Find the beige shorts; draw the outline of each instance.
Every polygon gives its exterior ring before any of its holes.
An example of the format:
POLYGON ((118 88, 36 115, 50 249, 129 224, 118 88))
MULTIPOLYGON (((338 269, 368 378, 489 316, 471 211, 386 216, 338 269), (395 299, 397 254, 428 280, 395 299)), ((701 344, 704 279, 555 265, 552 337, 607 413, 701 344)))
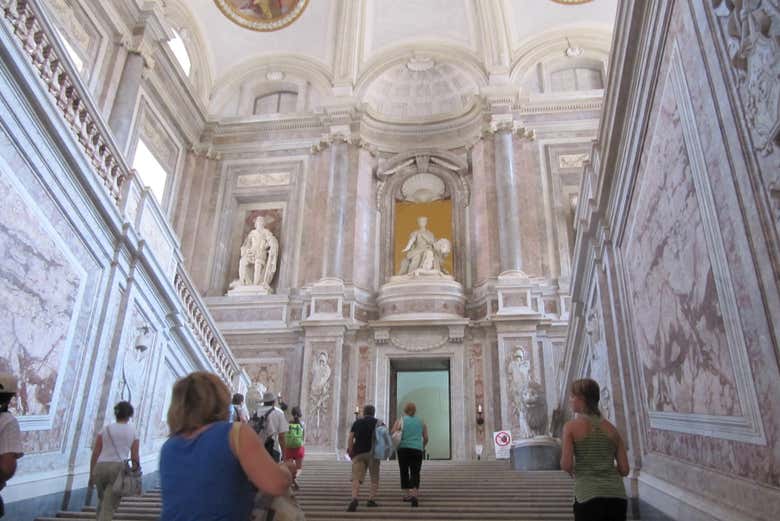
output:
POLYGON ((380 460, 373 458, 372 452, 367 452, 356 455, 352 460, 352 481, 356 480, 362 483, 365 477, 366 471, 369 471, 371 481, 374 483, 378 483, 379 479, 379 474, 380 460))

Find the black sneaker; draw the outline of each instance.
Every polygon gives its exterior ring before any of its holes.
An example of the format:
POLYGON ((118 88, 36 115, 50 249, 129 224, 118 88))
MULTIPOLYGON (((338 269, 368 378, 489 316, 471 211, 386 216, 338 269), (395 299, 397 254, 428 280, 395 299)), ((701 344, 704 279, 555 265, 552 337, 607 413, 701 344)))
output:
POLYGON ((367 507, 377 507, 380 505, 373 500, 368 500, 366 504, 367 507))
POLYGON ((357 499, 353 499, 350 503, 347 509, 347 512, 355 512, 357 509, 358 505, 358 501, 357 499))
POLYGON ((414 507, 418 507, 418 499, 415 497, 414 496, 411 500, 411 506, 414 507))

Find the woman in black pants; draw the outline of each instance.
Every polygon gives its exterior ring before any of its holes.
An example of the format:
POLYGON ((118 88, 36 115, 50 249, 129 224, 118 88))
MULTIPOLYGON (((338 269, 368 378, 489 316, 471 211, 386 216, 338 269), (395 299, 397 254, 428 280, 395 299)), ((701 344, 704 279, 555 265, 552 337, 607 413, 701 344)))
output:
POLYGON ((395 423, 393 432, 401 432, 401 441, 397 451, 397 454, 401 476, 401 486, 406 492, 403 500, 411 503, 412 507, 417 507, 420 478, 420 472, 425 448, 428 442, 428 436, 427 427, 424 422, 415 416, 416 408, 415 403, 409 402, 404 407, 404 416, 395 423))

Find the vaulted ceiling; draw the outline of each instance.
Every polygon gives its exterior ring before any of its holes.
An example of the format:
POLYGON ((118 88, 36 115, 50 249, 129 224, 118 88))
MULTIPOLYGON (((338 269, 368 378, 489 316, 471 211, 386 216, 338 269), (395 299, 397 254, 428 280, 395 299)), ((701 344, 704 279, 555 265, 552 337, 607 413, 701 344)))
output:
POLYGON ((394 48, 424 44, 455 49, 483 64, 487 73, 508 69, 522 52, 524 46, 547 31, 571 32, 572 43, 576 45, 578 32, 587 29, 611 32, 617 0, 596 0, 578 5, 567 5, 551 0, 311 0, 300 18, 287 27, 273 32, 259 32, 240 27, 223 15, 213 0, 176 0, 190 12, 205 45, 215 84, 219 84, 243 65, 276 56, 297 56, 318 64, 331 78, 338 80, 340 76, 359 77, 375 60, 394 48))

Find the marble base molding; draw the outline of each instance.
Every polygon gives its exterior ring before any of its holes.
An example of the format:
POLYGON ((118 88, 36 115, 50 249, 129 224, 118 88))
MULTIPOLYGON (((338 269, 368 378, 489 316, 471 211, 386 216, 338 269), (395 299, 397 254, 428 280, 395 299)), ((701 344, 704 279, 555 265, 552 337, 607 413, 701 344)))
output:
POLYGON ((237 285, 229 290, 226 295, 230 297, 239 296, 265 296, 273 293, 273 290, 267 285, 237 285))
POLYGON ((464 313, 465 299, 462 285, 449 276, 443 275, 423 275, 419 276, 398 276, 393 278, 381 287, 377 301, 381 320, 400 320, 412 318, 416 320, 435 319, 462 318, 464 313))

